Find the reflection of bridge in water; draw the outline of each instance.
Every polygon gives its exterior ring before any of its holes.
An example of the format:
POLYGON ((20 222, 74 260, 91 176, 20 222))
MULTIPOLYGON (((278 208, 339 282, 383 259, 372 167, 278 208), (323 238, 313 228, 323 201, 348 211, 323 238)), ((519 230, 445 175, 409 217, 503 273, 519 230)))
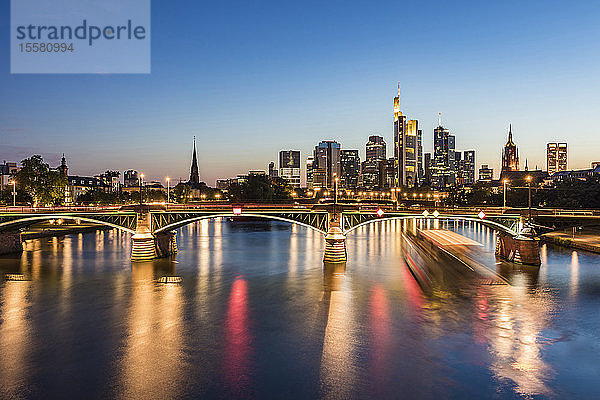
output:
POLYGON ((96 223, 131 233, 133 242, 131 258, 133 262, 167 256, 177 251, 176 238, 176 229, 201 220, 223 217, 237 219, 266 219, 283 221, 304 226, 322 233, 325 240, 324 262, 346 262, 347 257, 346 253, 345 238, 348 233, 361 226, 379 221, 397 219, 468 220, 477 221, 507 235, 515 236, 521 223, 521 216, 498 213, 464 212, 444 213, 385 211, 379 208, 372 210, 362 210, 354 206, 338 204, 320 204, 311 208, 283 206, 242 205, 168 209, 163 205, 139 205, 93 211, 59 210, 50 210, 42 212, 9 212, 0 214, 0 253, 5 252, 18 251, 21 246, 19 230, 36 223, 51 220, 58 220, 96 223))

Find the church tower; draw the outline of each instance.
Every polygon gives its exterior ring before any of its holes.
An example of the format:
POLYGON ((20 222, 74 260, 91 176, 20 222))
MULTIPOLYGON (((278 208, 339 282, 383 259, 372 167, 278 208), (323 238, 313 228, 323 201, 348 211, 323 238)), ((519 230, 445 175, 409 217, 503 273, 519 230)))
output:
POLYGON ((62 175, 66 177, 68 174, 68 167, 66 163, 66 159, 64 153, 63 153, 61 161, 61 165, 57 168, 58 170, 61 174, 62 175))
POLYGON ((199 183, 199 171, 197 161, 196 148, 196 144, 195 135, 194 137, 193 146, 193 150, 192 163, 191 167, 189 183, 192 185, 198 185, 199 183))
POLYGON ((509 131, 508 140, 503 149, 502 160, 502 171, 519 171, 519 162, 518 149, 516 145, 513 141, 512 134, 512 123, 509 127, 509 131))

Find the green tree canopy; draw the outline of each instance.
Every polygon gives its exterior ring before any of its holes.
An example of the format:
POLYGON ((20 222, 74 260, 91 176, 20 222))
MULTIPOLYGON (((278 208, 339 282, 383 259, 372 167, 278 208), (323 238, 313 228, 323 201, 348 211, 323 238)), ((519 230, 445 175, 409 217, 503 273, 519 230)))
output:
POLYGON ((17 186, 28 193, 33 198, 34 206, 58 204, 62 203, 64 199, 65 188, 68 182, 66 177, 59 172, 51 169, 48 164, 44 163, 42 156, 35 155, 21 161, 22 167, 14 176, 17 186))

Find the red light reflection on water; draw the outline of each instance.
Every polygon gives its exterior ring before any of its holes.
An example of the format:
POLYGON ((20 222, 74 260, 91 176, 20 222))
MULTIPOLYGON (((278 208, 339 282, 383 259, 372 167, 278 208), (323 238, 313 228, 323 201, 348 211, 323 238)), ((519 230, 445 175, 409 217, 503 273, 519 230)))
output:
POLYGON ((406 265, 402 265, 399 267, 401 272, 405 289, 407 294, 407 298, 409 302, 413 307, 415 311, 420 314, 422 309, 424 305, 424 300, 422 291, 418 283, 406 265))
POLYGON ((248 306, 247 283, 244 279, 238 278, 233 283, 229 299, 225 331, 225 356, 224 363, 225 375, 227 382, 233 390, 233 394, 237 397, 248 395, 248 391, 250 384, 249 374, 250 366, 250 361, 251 341, 249 329, 248 306))
POLYGON ((370 375, 375 382, 374 387, 377 388, 385 383, 383 378, 389 375, 386 365, 386 357, 391 353, 390 349, 391 343, 391 324, 389 312, 389 303, 386 290, 379 284, 372 289, 369 305, 369 324, 371 332, 372 352, 371 356, 370 375))

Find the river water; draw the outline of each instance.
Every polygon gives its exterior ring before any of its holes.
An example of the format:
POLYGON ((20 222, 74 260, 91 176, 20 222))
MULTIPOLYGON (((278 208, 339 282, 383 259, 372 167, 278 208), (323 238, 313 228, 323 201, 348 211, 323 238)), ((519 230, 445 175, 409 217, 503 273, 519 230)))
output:
POLYGON ((445 226, 480 242, 485 265, 505 278, 510 285, 475 284, 467 282, 424 294, 403 261, 400 234, 402 221, 386 221, 364 226, 347 235, 349 261, 345 268, 322 268, 323 237, 309 228, 277 222, 234 222, 213 219, 179 229, 177 257, 130 264, 131 236, 116 230, 28 241, 21 256, 0 256, 0 367, 0 398, 343 398, 600 398, 600 255, 543 245, 540 269, 496 262, 493 254, 494 232, 476 223, 451 223, 445 226), (165 276, 181 277, 181 283, 165 284, 158 281, 165 276))

